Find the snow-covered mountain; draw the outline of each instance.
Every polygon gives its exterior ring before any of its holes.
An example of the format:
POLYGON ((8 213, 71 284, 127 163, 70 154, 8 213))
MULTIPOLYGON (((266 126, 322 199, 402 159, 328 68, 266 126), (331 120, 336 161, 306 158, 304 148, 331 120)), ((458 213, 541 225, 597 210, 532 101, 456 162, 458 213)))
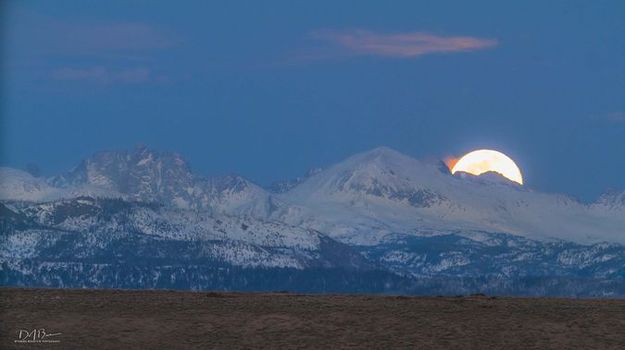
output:
POLYGON ((384 241, 387 236, 394 233, 409 233, 417 235, 445 234, 451 232, 471 232, 475 231, 513 234, 532 239, 551 241, 562 240, 585 244, 604 242, 625 243, 625 217, 619 209, 624 207, 620 197, 603 200, 607 209, 603 210, 597 205, 585 205, 563 195, 539 193, 503 180, 493 173, 486 176, 454 176, 440 169, 439 164, 424 163, 387 148, 381 147, 368 152, 355 155, 313 176, 279 197, 287 205, 275 214, 276 218, 289 223, 317 229, 344 242, 361 245, 374 245, 384 241))
POLYGON ((259 217, 267 217, 280 203, 266 191, 239 175, 232 175, 210 178, 198 176, 192 173, 188 162, 178 153, 160 152, 142 146, 130 151, 114 151, 100 152, 84 160, 73 169, 63 174, 48 179, 36 178, 24 171, 7 168, 0 168, 0 200, 17 200, 39 202, 82 196, 116 198, 159 203, 170 207, 182 209, 207 210, 219 213, 238 215, 253 215, 259 217))
POLYGON ((210 178, 194 175, 181 155, 139 147, 131 151, 97 153, 67 173, 47 179, 34 177, 24 171, 0 168, 0 283, 15 285, 193 288, 284 288, 302 290, 388 291, 412 293, 454 293, 463 291, 541 295, 625 295, 625 192, 608 193, 592 204, 584 204, 562 195, 542 193, 517 185, 494 173, 477 176, 466 174, 451 175, 441 163, 422 162, 385 147, 352 156, 339 163, 278 186, 270 192, 237 175, 210 178))
POLYGON ((53 178, 48 181, 54 186, 64 188, 86 184, 125 194, 131 199, 149 201, 172 203, 188 207, 193 206, 195 197, 203 190, 196 186, 195 179, 187 163, 178 153, 159 153, 142 146, 136 148, 132 151, 100 152, 84 160, 77 166, 69 172, 53 178))

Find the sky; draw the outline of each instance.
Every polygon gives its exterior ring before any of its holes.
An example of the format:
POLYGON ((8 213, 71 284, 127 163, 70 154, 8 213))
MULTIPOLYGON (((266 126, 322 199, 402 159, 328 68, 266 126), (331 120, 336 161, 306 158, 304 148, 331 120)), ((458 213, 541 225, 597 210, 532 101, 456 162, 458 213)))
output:
POLYGON ((625 190, 625 2, 621 1, 442 1, 224 1, 7 1, 1 5, 0 165, 18 167, 36 163, 47 176, 64 172, 92 153, 102 150, 132 149, 137 143, 185 155, 195 172, 206 176, 238 173, 261 185, 302 175, 310 168, 328 166, 353 154, 385 145, 419 159, 440 159, 461 155, 477 148, 492 148, 508 154, 522 169, 526 186, 540 191, 564 193, 589 202, 607 190, 625 190))

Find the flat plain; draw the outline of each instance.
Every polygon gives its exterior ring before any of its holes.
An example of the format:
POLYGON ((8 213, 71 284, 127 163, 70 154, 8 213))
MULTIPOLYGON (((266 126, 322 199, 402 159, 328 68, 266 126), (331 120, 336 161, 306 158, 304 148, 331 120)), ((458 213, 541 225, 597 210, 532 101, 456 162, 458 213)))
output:
POLYGON ((395 349, 399 348, 416 349, 625 349, 625 300, 490 297, 486 296, 420 297, 370 295, 318 295, 283 293, 248 293, 110 290, 43 289, 0 288, 0 348, 127 349, 176 349, 180 348, 219 349, 395 349), (20 332, 44 329, 45 334, 62 333, 43 338, 57 342, 19 343, 20 332))

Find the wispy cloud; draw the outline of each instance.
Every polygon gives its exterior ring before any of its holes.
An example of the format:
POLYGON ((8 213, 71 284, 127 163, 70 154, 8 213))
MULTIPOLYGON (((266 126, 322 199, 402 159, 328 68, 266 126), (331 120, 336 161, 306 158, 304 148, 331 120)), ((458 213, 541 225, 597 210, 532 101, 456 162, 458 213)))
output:
POLYGON ((89 68, 63 68, 52 71, 51 78, 55 80, 74 81, 81 81, 101 83, 140 83, 149 81, 151 77, 150 70, 142 67, 129 69, 113 70, 103 67, 93 67, 89 68))
POLYGON ((618 127, 625 126, 625 112, 619 111, 613 111, 606 113, 600 113, 592 114, 588 116, 588 120, 592 121, 598 125, 601 125, 605 127, 618 127))
POLYGON ((163 66, 156 64, 159 60, 173 50, 180 46, 180 39, 165 28, 157 27, 149 23, 136 21, 73 20, 56 18, 22 11, 19 15, 20 20, 12 26, 7 46, 11 48, 11 69, 21 72, 22 76, 33 81, 44 79, 59 81, 94 82, 111 84, 122 83, 163 82, 167 73, 163 72, 163 66))
POLYGON ((123 51, 138 51, 170 48, 176 44, 173 39, 149 25, 144 23, 138 23, 128 22, 126 23, 108 23, 85 25, 87 24, 77 23, 66 24, 58 23, 53 27, 56 34, 53 43, 55 49, 60 50, 64 53, 72 52, 77 54, 88 53, 113 53, 123 51))
POLYGON ((133 21, 73 21, 61 20, 44 16, 32 15, 25 17, 24 23, 19 24, 19 30, 25 38, 35 45, 28 45, 43 55, 58 54, 65 56, 80 55, 108 55, 133 54, 171 48, 177 45, 179 41, 171 34, 148 23, 133 21))
POLYGON ((314 59, 330 58, 336 56, 362 56, 366 55, 402 58, 413 58, 429 54, 440 53, 466 52, 486 49, 498 46, 498 41, 494 39, 482 38, 467 36, 442 36, 424 32, 414 32, 385 34, 362 30, 334 31, 325 30, 312 32, 309 36, 330 46, 309 51, 303 55, 305 58, 314 59))
POLYGON ((618 112, 613 112, 605 114, 605 120, 611 123, 625 124, 625 114, 624 112, 616 111, 618 112))

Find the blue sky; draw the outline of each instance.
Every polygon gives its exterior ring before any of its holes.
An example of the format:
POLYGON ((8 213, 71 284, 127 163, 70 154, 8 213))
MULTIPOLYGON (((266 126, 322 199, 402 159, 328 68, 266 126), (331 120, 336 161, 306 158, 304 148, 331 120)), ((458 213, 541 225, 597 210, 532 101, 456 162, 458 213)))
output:
POLYGON ((63 171, 95 151, 130 148, 139 143, 185 154, 195 171, 206 176, 235 172, 261 184, 300 175, 309 168, 328 165, 354 153, 385 144, 413 157, 433 159, 459 155, 476 148, 495 148, 515 158, 524 173, 527 186, 544 191, 566 193, 588 201, 608 189, 625 189, 625 1, 573 1, 477 2, 455 1, 420 2, 316 1, 223 2, 117 1, 4 1, 3 5, 1 126, 2 164, 19 167, 36 162, 47 175, 63 171))

